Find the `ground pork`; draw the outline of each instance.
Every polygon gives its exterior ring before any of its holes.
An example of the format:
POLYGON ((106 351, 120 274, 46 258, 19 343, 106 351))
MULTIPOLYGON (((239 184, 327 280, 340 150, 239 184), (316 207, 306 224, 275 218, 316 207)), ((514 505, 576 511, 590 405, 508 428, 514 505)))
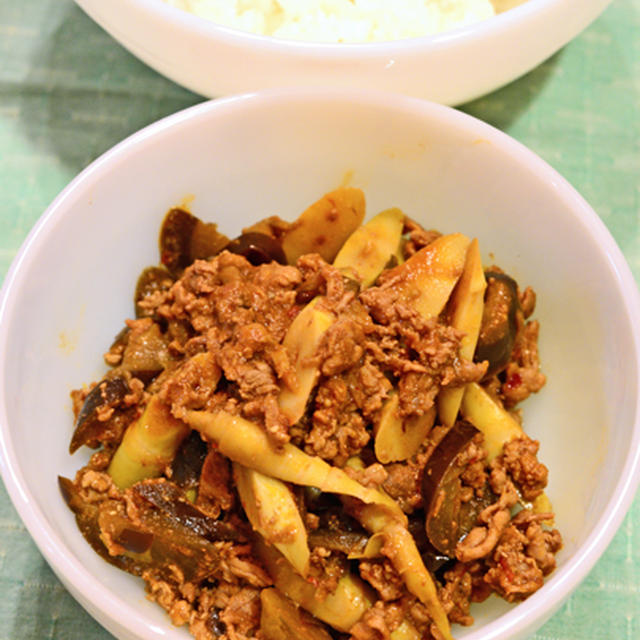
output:
POLYGON ((385 603, 379 600, 365 612, 361 619, 350 629, 351 636, 350 640, 389 640, 391 636, 391 632, 399 626, 403 618, 403 608, 394 603, 385 603))
POLYGON ((196 505, 204 511, 211 517, 218 518, 221 512, 230 510, 234 505, 235 498, 229 460, 214 449, 210 448, 203 463, 200 475, 196 505))
POLYGON ((478 517, 479 525, 475 527, 457 544, 455 553, 458 560, 462 562, 467 562, 484 557, 494 549, 511 518, 511 508, 517 503, 518 497, 515 487, 511 481, 507 481, 502 489, 499 499, 494 503, 482 510, 478 517))
POLYGON ((398 504, 404 512, 410 514, 422 506, 422 493, 421 489, 422 475, 427 459, 425 455, 418 454, 403 463, 394 463, 386 465, 387 477, 381 486, 398 504))
POLYGON ((338 553, 335 553, 324 547, 320 546, 315 546, 311 552, 310 559, 310 570, 308 580, 313 583, 316 590, 315 597, 319 600, 324 600, 327 596, 335 591, 339 581, 348 571, 344 556, 338 553))
POLYGON ((359 570, 361 577, 371 584, 378 593, 381 599, 385 601, 391 601, 396 600, 402 596, 405 590, 404 585, 404 581, 387 558, 377 560, 362 560, 359 565, 359 570))
POLYGON ((171 288, 156 300, 156 314, 166 322, 187 322, 193 335, 184 346, 185 352, 197 352, 175 372, 163 380, 162 394, 178 418, 191 409, 212 409, 224 403, 227 397, 234 397, 240 412, 263 424, 276 443, 288 442, 289 423, 276 404, 281 382, 291 385, 294 379, 293 367, 289 355, 281 343, 288 328, 301 307, 296 302, 297 288, 303 279, 298 268, 273 263, 253 267, 243 257, 224 252, 211 260, 194 262, 171 288), (226 386, 226 397, 216 396, 221 374, 226 386))
POLYGON ((358 411, 346 381, 343 376, 336 376, 326 380, 319 385, 315 398, 315 409, 312 416, 312 426, 304 439, 306 452, 318 456, 338 466, 343 466, 349 457, 358 454, 367 443, 371 437, 362 414, 358 411))
POLYGON ((464 564, 458 563, 455 567, 444 574, 444 585, 439 589, 438 596, 441 601, 449 619, 453 622, 466 626, 473 624, 473 618, 470 614, 470 608, 473 584, 471 575, 466 569, 464 564))
POLYGON ((532 501, 542 493, 547 484, 548 474, 548 468, 537 460, 537 454, 540 443, 525 436, 510 441, 504 445, 502 454, 494 462, 494 467, 503 466, 505 470, 512 478, 526 501, 532 501))
POLYGON ((407 259, 442 235, 440 232, 433 230, 426 230, 417 223, 409 218, 405 218, 404 233, 408 236, 403 246, 403 257, 407 259))
POLYGON ((518 333, 510 361, 507 365, 504 374, 504 381, 501 388, 502 396, 506 407, 512 407, 526 399, 530 394, 538 392, 544 385, 546 381, 546 377, 540 370, 538 346, 539 322, 535 321, 528 321, 524 327, 523 331, 518 333))

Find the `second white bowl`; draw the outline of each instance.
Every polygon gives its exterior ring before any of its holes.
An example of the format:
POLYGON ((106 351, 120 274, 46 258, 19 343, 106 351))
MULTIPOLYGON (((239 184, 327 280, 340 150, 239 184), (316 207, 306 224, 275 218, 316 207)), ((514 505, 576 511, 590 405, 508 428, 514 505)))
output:
POLYGON ((75 0, 91 17, 131 52, 157 71, 194 92, 212 97, 283 86, 358 88, 394 91, 450 105, 460 104, 490 92, 531 70, 566 44, 598 16, 612 0, 531 0, 491 19, 439 35, 393 42, 362 44, 324 44, 288 41, 250 34, 223 27, 155 0, 75 0))

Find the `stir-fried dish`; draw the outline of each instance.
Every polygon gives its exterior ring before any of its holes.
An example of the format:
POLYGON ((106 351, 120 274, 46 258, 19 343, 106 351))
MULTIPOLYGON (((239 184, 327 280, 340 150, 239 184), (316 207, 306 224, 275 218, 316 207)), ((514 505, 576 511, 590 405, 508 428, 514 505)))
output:
POLYGON ((470 605, 494 594, 514 603, 540 589, 562 544, 545 491, 548 469, 536 459, 539 445, 522 430, 519 404, 546 383, 539 366, 534 290, 520 287, 502 268, 482 264, 478 242, 460 234, 427 230, 396 208, 383 211, 364 224, 365 202, 361 190, 343 187, 323 196, 291 224, 275 216, 260 221, 232 240, 180 207, 168 211, 160 232, 160 265, 144 269, 135 287, 135 318, 127 321, 104 357, 110 369, 102 380, 72 393, 76 419, 70 452, 84 445, 97 449, 73 480, 60 477, 60 487, 86 540, 106 561, 145 580, 148 596, 165 609, 175 625, 186 625, 197 640, 259 638, 263 640, 371 640, 452 639, 450 623, 472 625, 470 605))

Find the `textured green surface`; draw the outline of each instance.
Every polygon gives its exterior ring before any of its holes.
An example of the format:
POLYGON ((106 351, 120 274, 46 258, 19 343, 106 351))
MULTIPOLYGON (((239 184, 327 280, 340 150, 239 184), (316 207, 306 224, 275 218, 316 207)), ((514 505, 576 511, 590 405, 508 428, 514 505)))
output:
MULTIPOLYGON (((0 0, 0 279, 4 276, 26 234, 55 195, 90 161, 132 132, 155 120, 201 100, 143 66, 89 20, 70 0, 0 0)), ((583 194, 613 233, 640 282, 640 0, 615 0, 606 12, 576 40, 536 70, 494 94, 464 106, 464 110, 504 130, 542 156, 583 194)), ((0 484, 0 640, 105 640, 112 637, 89 617, 58 582, 34 546, 0 484)), ((638 498, 606 553, 577 592, 551 621, 533 636, 533 640, 640 640, 640 498, 638 498)))

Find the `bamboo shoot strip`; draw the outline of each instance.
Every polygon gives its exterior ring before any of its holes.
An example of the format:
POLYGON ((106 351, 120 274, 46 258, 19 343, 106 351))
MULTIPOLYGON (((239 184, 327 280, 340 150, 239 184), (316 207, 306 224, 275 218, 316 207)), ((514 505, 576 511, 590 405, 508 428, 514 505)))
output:
POLYGON ((361 523, 364 527, 374 534, 380 534, 384 536, 384 544, 382 550, 382 554, 388 557, 396 570, 402 577, 409 592, 416 596, 426 607, 435 624, 445 640, 453 640, 447 615, 438 597, 436 586, 429 572, 425 566, 411 534, 404 524, 392 518, 383 510, 376 505, 364 505, 353 508, 353 514, 361 523))
POLYGON ((283 482, 237 463, 233 463, 234 476, 239 496, 245 512, 253 528, 280 551, 301 576, 306 577, 309 570, 310 553, 307 540, 307 532, 294 497, 289 487, 283 482))
POLYGON ((393 499, 377 490, 365 487, 350 477, 341 469, 330 465, 319 457, 310 456, 291 444, 284 444, 280 450, 276 450, 271 444, 265 431, 255 424, 241 417, 221 411, 214 413, 199 411, 189 411, 186 417, 187 423, 217 445, 221 453, 233 461, 272 477, 299 485, 316 487, 324 492, 342 494, 357 498, 367 504, 377 504, 384 508, 391 518, 406 522, 406 517, 393 499))

